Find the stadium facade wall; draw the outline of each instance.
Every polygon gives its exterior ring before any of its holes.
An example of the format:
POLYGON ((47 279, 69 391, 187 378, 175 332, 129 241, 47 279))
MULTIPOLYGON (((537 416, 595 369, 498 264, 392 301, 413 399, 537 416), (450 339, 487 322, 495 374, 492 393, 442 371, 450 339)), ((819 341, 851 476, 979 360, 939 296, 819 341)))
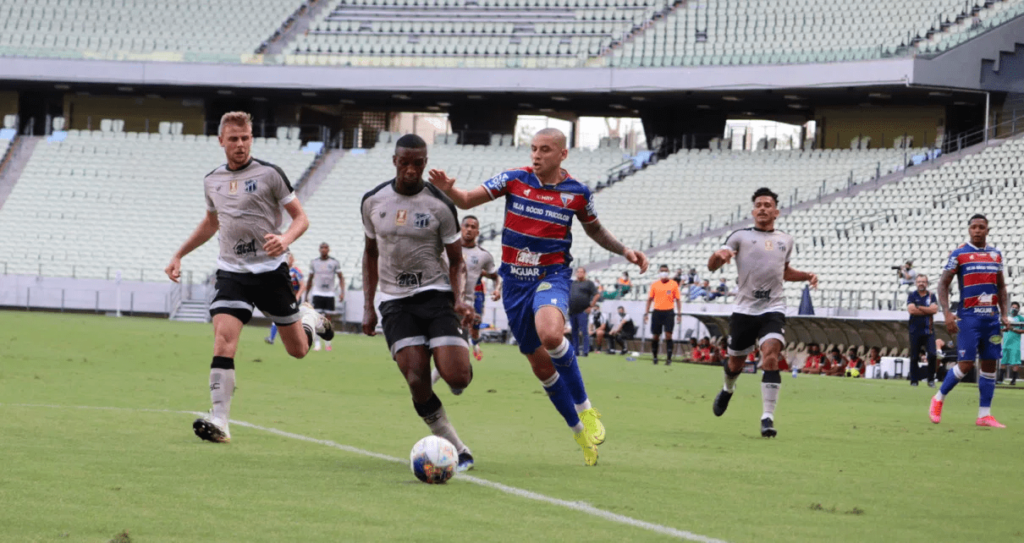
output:
POLYGON ((160 121, 184 122, 183 133, 190 134, 202 134, 205 120, 205 110, 202 101, 151 97, 86 96, 69 93, 64 96, 63 110, 65 119, 69 120, 68 129, 89 130, 98 130, 102 119, 121 119, 125 121, 124 132, 156 132, 160 121))
POLYGON ((17 92, 9 91, 0 91, 0 120, 1 122, 4 115, 18 114, 18 107, 19 97, 17 92))
POLYGON ((173 284, 130 281, 40 277, 19 275, 2 275, 0 279, 0 307, 43 309, 47 310, 92 311, 103 313, 117 311, 119 307, 122 313, 169 314, 173 284), (118 304, 118 291, 120 291, 120 306, 118 304))
POLYGON ((816 107, 815 113, 818 129, 817 140, 823 148, 848 149, 852 138, 866 136, 871 138, 871 148, 891 148, 896 138, 905 134, 913 137, 914 147, 932 146, 944 133, 946 116, 945 106, 901 106, 892 108, 838 107, 816 107))
MULTIPOLYGON (((916 61, 912 80, 914 84, 979 89, 992 91, 1019 92, 1024 88, 1024 69, 1018 61, 1012 69, 1003 70, 1000 51, 1015 54, 1017 43, 1024 41, 1024 17, 1018 17, 957 47, 936 56, 929 60, 916 61), (993 65, 985 65, 983 58, 995 61, 993 65)), ((1016 54, 1018 59, 1022 54, 1016 54)))
POLYGON ((914 83, 915 63, 928 61, 905 58, 854 62, 775 66, 722 66, 663 68, 576 68, 533 70, 515 69, 469 69, 288 66, 54 59, 3 57, 0 61, 0 72, 6 80, 168 86, 204 86, 221 89, 248 88, 315 90, 416 91, 420 92, 470 90, 482 92, 573 92, 584 93, 677 91, 682 90, 747 90, 751 89, 816 87, 821 88, 914 83))

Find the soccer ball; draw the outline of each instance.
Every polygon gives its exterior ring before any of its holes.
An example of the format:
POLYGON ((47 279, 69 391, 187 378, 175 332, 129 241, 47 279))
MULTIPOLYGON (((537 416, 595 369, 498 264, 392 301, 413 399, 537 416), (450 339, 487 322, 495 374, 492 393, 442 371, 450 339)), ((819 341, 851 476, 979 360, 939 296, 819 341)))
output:
POLYGON ((415 444, 410 454, 410 467, 415 476, 421 481, 430 484, 442 484, 448 481, 455 473, 458 461, 458 454, 453 444, 444 438, 431 435, 422 439, 415 444))

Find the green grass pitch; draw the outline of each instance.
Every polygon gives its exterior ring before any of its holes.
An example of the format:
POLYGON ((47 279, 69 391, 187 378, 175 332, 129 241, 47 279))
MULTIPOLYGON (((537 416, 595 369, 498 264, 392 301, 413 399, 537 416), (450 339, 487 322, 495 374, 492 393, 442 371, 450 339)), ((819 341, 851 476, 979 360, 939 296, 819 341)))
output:
MULTIPOLYGON (((485 345, 485 359, 475 364, 475 381, 460 398, 440 388, 449 416, 477 459, 476 477, 563 500, 583 502, 618 515, 728 541, 1009 541, 1024 537, 1019 520, 1024 491, 1018 475, 1024 444, 1024 393, 998 389, 993 410, 1007 430, 975 428, 977 389, 963 384, 947 399, 943 423, 933 426, 926 416, 931 389, 896 382, 785 375, 777 413, 778 439, 759 438, 760 376, 744 375, 727 414, 715 419, 710 402, 721 385, 720 369, 682 364, 668 368, 596 353, 580 361, 592 400, 609 432, 597 467, 585 468, 578 448, 515 347, 485 345)), ((235 424, 228 446, 201 442, 190 431, 194 415, 177 412, 208 410, 207 382, 212 340, 211 326, 125 318, 6 312, 0 320, 0 541, 96 541, 169 542, 224 541, 670 541, 673 537, 456 479, 441 487, 417 483, 408 466, 235 424), (76 409, 71 405, 121 409, 76 409)), ((429 431, 414 412, 408 392, 380 337, 338 336, 333 353, 313 352, 303 361, 289 358, 281 345, 264 345, 265 329, 246 328, 236 360, 238 385, 232 419, 401 458, 429 431)))

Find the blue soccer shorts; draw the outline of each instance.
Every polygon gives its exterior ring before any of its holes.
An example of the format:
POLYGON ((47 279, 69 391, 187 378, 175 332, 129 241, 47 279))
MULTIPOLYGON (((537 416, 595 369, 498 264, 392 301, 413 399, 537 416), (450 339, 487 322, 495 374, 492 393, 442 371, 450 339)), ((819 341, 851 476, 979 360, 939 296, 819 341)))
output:
POLYGON ((479 329, 485 328, 482 322, 485 298, 485 293, 477 290, 474 294, 474 305, 473 303, 474 310, 477 316, 477 322, 475 322, 473 326, 479 329))
POLYGON ((965 317, 958 321, 959 331, 957 337, 958 361, 973 362, 977 359, 984 360, 1000 360, 1002 355, 1001 350, 1002 333, 999 319, 991 317, 980 318, 976 317, 965 317))
POLYGON ((531 354, 542 346, 535 325, 535 315, 540 308, 546 306, 556 307, 562 312, 564 321, 568 321, 568 304, 572 270, 566 267, 565 270, 550 274, 538 281, 522 281, 503 276, 502 289, 505 311, 508 318, 509 326, 522 354, 531 354))

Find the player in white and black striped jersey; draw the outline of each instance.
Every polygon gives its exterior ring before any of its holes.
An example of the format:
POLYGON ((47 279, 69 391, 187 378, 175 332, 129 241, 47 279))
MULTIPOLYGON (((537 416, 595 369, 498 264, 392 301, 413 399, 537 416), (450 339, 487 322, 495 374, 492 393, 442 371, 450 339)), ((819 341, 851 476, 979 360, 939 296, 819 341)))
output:
POLYGON ((715 398, 713 409, 715 416, 721 416, 726 410, 748 354, 756 348, 760 349, 763 370, 762 383, 763 413, 761 419, 761 436, 775 438, 774 413, 781 381, 778 365, 779 358, 785 343, 785 300, 783 287, 785 281, 808 281, 812 287, 817 288, 816 274, 796 270, 790 267, 790 258, 793 248, 793 238, 784 232, 775 230, 775 221, 779 214, 777 195, 768 188, 760 188, 752 195, 754 227, 735 231, 729 235, 722 247, 709 257, 708 268, 712 273, 735 258, 739 276, 735 310, 730 318, 728 352, 729 357, 724 369, 725 375, 724 387, 715 398))

